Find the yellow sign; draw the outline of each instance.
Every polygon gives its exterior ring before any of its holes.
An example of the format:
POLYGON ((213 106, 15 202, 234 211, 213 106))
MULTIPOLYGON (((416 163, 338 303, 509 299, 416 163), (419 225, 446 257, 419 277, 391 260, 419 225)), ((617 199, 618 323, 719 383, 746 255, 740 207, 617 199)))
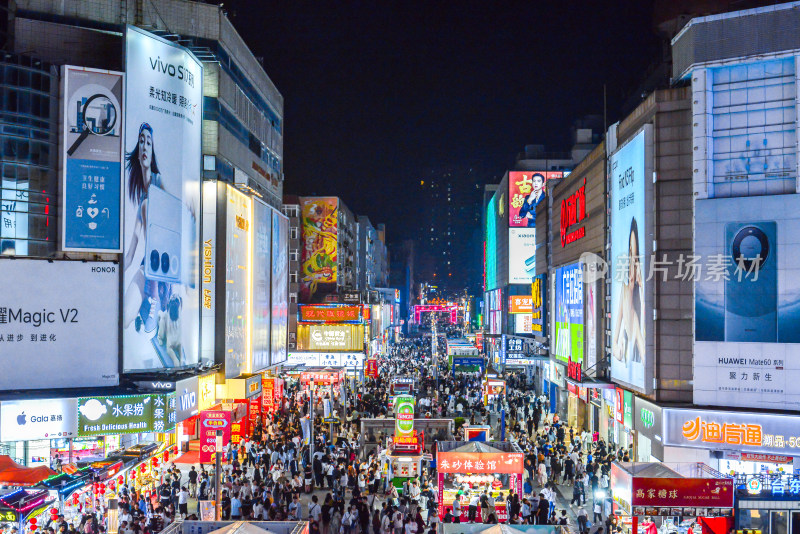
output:
POLYGON ((214 374, 208 374, 210 375, 200 376, 198 380, 198 410, 201 411, 209 409, 216 404, 216 380, 214 374))

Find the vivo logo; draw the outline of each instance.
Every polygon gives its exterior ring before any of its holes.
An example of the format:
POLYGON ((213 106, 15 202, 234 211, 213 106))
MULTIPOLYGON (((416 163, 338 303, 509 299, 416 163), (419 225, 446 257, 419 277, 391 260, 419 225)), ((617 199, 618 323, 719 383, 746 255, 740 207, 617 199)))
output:
POLYGON ((184 393, 180 397, 180 404, 181 410, 186 411, 190 410, 197 405, 197 398, 195 392, 189 392, 188 390, 184 390, 184 393))
POLYGON ((158 56, 155 58, 149 57, 150 66, 153 71, 160 72, 183 81, 191 87, 194 87, 194 74, 188 70, 188 68, 182 65, 175 65, 171 63, 165 62, 158 56))
POLYGON ((158 389, 162 390, 167 389, 172 389, 174 386, 174 384, 170 382, 151 382, 151 387, 154 389, 158 389))

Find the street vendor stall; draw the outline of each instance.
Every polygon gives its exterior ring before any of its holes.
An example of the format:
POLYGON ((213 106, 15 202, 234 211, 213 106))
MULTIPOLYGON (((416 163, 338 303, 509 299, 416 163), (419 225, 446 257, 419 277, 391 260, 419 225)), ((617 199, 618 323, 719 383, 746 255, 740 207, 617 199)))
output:
MULTIPOLYGON (((492 442, 491 446, 481 442, 439 442, 438 446, 437 459, 439 516, 443 518, 446 511, 450 510, 455 499, 459 499, 463 511, 468 509, 470 497, 475 493, 481 493, 485 490, 491 493, 495 500, 495 509, 498 521, 503 522, 508 520, 506 502, 512 490, 518 494, 522 495, 523 463, 523 452, 515 442, 492 442)), ((478 514, 476 521, 482 520, 478 514)))
POLYGON ((491 377, 485 377, 482 386, 484 404, 488 405, 495 401, 495 400, 498 395, 505 396, 506 390, 506 382, 504 379, 491 377))
POLYGON ((677 470, 660 463, 612 462, 610 488, 618 522, 625 533, 652 534, 659 532, 676 532, 684 534, 692 524, 693 534, 701 534, 703 524, 722 527, 721 532, 729 532, 733 526, 734 480, 701 464, 688 464, 691 468, 690 476, 685 476, 677 470))

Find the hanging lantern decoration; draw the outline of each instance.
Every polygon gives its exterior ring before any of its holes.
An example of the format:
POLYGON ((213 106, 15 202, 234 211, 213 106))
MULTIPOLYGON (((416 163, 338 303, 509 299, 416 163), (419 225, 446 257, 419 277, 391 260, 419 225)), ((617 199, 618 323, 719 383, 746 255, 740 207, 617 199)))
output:
POLYGON ((79 502, 80 497, 79 497, 78 493, 74 493, 73 496, 73 503, 77 505, 79 502))
POLYGON ((165 462, 169 461, 169 457, 170 457, 169 451, 165 451, 163 455, 164 462, 165 462))
POLYGON ((110 491, 115 491, 116 487, 116 482, 112 480, 112 481, 109 482, 109 488, 112 490, 110 491))
POLYGON ((121 474, 117 479, 118 484, 122 485, 123 483, 124 485, 124 478, 121 474))
POLYGON ((159 462, 159 460, 157 457, 153 457, 151 460, 152 465, 157 467, 159 462))
POLYGON ((59 511, 57 508, 51 508, 50 510, 50 514, 54 516, 57 516, 59 511))
POLYGON ((37 522, 37 518, 35 517, 33 517, 29 519, 29 522, 33 529, 37 528, 36 527, 37 522))
POLYGON ((131 479, 134 480, 136 479, 136 472, 137 471, 133 470, 130 475, 131 479))
POLYGON ((106 491, 106 485, 101 483, 99 486, 100 492, 104 494, 106 491))

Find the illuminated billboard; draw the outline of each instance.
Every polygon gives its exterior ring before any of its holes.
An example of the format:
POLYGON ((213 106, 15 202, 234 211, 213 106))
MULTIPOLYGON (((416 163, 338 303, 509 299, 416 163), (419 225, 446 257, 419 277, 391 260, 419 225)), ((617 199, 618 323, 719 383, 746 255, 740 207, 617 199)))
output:
POLYGON ((249 360, 251 348, 250 329, 251 294, 250 290, 251 270, 251 252, 253 199, 227 184, 226 198, 225 297, 224 335, 225 339, 225 378, 234 378, 249 371, 250 364, 249 360))
POLYGON ((253 224, 252 237, 252 254, 249 267, 252 272, 251 291, 251 351, 252 365, 248 372, 256 372, 267 368, 270 364, 270 351, 271 279, 272 270, 270 262, 272 229, 272 209, 255 197, 252 201, 253 208, 252 217, 253 224))
POLYGON ((127 26, 125 42, 126 79, 125 139, 126 149, 123 192, 125 199, 124 213, 122 330, 123 334, 123 367, 126 372, 190 366, 199 363, 200 278, 199 257, 200 231, 198 227, 200 205, 202 98, 202 65, 188 49, 132 26, 127 26))
POLYGON ((362 305, 299 305, 299 320, 303 322, 361 322, 362 312, 362 305))
POLYGON ((297 349, 303 351, 339 351, 343 352, 364 351, 364 325, 346 324, 297 324, 297 349))
POLYGON ((611 264, 613 271, 611 290, 611 323, 612 349, 611 368, 612 379, 643 389, 645 385, 646 336, 645 317, 645 290, 644 279, 648 266, 645 241, 646 226, 645 215, 645 131, 641 131, 612 155, 609 160, 611 189, 611 264))
POLYGON ((546 198, 546 182, 550 179, 563 178, 563 172, 510 171, 508 179, 509 186, 508 195, 509 228, 521 227, 536 228, 536 206, 546 198))
MULTIPOLYGON (((555 274, 554 331, 555 338, 551 352, 555 359, 568 364, 568 370, 581 367, 583 360, 583 281, 581 263, 576 263, 556 269, 555 274)), ((573 372, 571 378, 576 379, 578 372, 573 372)))
POLYGON ((300 199, 301 209, 302 254, 301 261, 300 288, 301 302, 312 302, 319 301, 325 294, 335 292, 338 272, 338 197, 304 197, 300 199))
POLYGON ((272 365, 284 362, 287 357, 288 319, 289 310, 288 301, 289 284, 288 279, 288 259, 289 219, 277 210, 272 210, 272 252, 271 256, 272 274, 271 278, 272 284, 272 304, 271 331, 271 357, 270 364, 272 365))
POLYGON ((536 228, 510 228, 508 242, 508 279, 509 283, 522 283, 527 284, 531 283, 536 271, 536 228))
POLYGON ((695 293, 694 394, 695 404, 770 409, 800 410, 800 389, 796 385, 800 370, 800 268, 793 263, 800 253, 794 229, 800 227, 800 195, 784 195, 696 200, 696 225, 704 231, 695 233, 695 254, 705 264, 694 279, 695 293))
POLYGON ((532 333, 538 335, 542 336, 546 335, 546 326, 547 322, 546 315, 547 306, 546 305, 547 283, 545 273, 534 277, 531 287, 531 300, 532 304, 531 319, 531 325, 532 333))
POLYGON ((122 153, 123 115, 122 110, 124 77, 123 73, 70 66, 62 66, 63 93, 62 119, 63 123, 62 158, 62 251, 121 252, 122 176, 122 153))
POLYGON ((423 313, 445 313, 449 315, 451 324, 457 324, 457 319, 458 305, 414 305, 414 312, 415 322, 419 325, 422 312, 423 313))

